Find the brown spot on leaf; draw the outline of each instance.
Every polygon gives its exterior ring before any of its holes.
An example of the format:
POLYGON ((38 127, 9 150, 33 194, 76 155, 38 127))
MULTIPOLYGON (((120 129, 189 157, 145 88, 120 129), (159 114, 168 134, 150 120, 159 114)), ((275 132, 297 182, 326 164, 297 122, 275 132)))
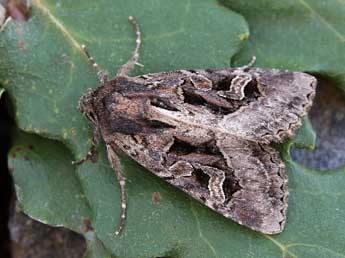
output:
POLYGON ((83 221, 84 227, 83 231, 86 233, 86 232, 93 231, 94 229, 92 225, 91 220, 89 218, 85 218, 83 221))
POLYGON ((223 3, 219 1, 217 1, 216 4, 221 7, 226 8, 226 5, 223 3))
POLYGON ((29 160, 30 160, 28 156, 24 156, 24 158, 23 156, 24 160, 28 161, 29 160))
POLYGON ((30 150, 33 150, 34 148, 32 144, 29 144, 28 147, 30 150))
POLYGON ((160 204, 162 197, 160 193, 161 192, 154 192, 152 195, 152 202, 155 204, 160 204))

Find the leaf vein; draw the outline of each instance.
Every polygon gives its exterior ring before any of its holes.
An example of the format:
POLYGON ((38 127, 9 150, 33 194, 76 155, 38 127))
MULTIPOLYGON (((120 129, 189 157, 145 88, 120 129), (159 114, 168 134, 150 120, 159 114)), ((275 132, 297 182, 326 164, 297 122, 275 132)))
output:
POLYGON ((45 14, 48 16, 51 21, 67 38, 72 44, 72 45, 78 49, 82 52, 83 51, 81 48, 80 44, 74 38, 65 26, 56 18, 44 4, 42 0, 35 0, 35 2, 34 2, 39 9, 45 14))
POLYGON ((190 205, 192 213, 195 219, 197 228, 199 233, 199 237, 204 241, 214 255, 214 257, 218 257, 217 253, 215 249, 206 237, 204 236, 200 227, 200 222, 198 217, 194 209, 193 205, 193 201, 194 200, 190 199, 190 205))
POLYGON ((341 42, 345 42, 345 37, 331 24, 319 13, 314 9, 306 2, 303 0, 299 0, 300 3, 309 10, 312 14, 316 15, 321 22, 327 27, 339 38, 341 42))

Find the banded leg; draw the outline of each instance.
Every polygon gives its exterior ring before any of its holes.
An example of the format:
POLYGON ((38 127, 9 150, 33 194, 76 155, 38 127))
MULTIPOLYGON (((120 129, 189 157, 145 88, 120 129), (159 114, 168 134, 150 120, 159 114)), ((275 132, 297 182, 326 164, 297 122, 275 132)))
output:
POLYGON ((138 63, 139 55, 139 50, 141 46, 141 34, 138 23, 136 21, 132 16, 129 16, 129 20, 133 26, 136 34, 136 47, 133 53, 133 56, 129 59, 127 63, 122 66, 119 70, 117 74, 117 76, 128 76, 128 75, 135 66, 136 65, 143 66, 142 64, 138 63))
POLYGON ((122 172, 121 162, 120 161, 118 156, 116 152, 117 151, 113 149, 111 145, 107 144, 106 146, 107 148, 107 152, 109 161, 112 167, 116 174, 118 182, 120 187, 121 195, 121 214, 120 221, 115 232, 116 235, 119 235, 122 231, 125 225, 126 218, 127 204, 127 196, 125 188, 126 180, 122 172))

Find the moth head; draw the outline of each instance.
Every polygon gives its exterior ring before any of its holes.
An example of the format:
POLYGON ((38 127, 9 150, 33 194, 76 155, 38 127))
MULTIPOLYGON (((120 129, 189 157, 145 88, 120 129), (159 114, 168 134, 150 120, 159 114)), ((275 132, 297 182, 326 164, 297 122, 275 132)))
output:
POLYGON ((97 125, 97 119, 94 110, 94 105, 93 107, 94 101, 94 90, 90 89, 80 98, 78 105, 78 110, 92 122, 93 124, 97 125))

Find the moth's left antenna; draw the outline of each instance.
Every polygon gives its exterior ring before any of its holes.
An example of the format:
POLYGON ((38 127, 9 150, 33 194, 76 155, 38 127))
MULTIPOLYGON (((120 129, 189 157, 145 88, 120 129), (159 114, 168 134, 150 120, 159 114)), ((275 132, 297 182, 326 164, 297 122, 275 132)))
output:
POLYGON ((81 48, 94 68, 96 70, 98 78, 99 79, 101 83, 103 83, 107 81, 107 75, 106 71, 102 70, 99 66, 94 60, 94 59, 90 54, 86 47, 87 46, 83 44, 82 43, 81 48))

